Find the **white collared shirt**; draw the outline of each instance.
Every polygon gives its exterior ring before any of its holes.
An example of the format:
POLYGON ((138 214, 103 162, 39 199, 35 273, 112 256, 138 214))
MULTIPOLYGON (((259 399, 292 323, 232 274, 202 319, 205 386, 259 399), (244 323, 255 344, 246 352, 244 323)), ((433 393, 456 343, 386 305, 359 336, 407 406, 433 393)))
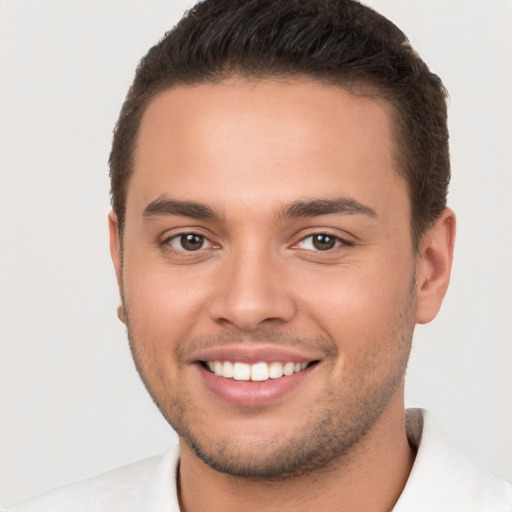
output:
MULTIPOLYGON (((455 448, 447 438, 438 430, 429 414, 421 409, 408 409, 407 417, 409 441, 418 448, 416 459, 406 486, 392 512, 512 512, 512 483, 494 474, 455 448)), ((89 479, 54 490, 9 509, 3 512, 180 512, 177 495, 176 476, 179 458, 179 449, 176 445, 161 457, 153 457, 89 479)))

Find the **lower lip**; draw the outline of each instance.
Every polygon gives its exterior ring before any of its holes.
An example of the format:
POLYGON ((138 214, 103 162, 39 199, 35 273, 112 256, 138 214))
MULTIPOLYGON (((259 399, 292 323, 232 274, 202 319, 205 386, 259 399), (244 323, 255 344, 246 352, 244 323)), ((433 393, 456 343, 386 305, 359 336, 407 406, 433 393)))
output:
POLYGON ((200 364, 196 364, 199 370, 202 378, 207 388, 224 401, 234 405, 246 407, 263 407, 274 403, 298 387, 302 382, 310 373, 313 367, 309 367, 297 373, 279 378, 275 379, 270 379, 261 382, 255 381, 239 381, 221 377, 205 369, 200 364))

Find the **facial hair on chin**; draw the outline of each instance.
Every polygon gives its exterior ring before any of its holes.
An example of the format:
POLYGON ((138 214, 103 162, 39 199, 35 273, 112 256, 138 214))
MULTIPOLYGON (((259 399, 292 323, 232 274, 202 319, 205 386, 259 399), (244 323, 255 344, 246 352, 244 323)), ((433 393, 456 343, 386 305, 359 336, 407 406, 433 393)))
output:
MULTIPOLYGON (((388 359, 389 366, 384 373, 385 377, 379 381, 366 386, 365 372, 371 372, 374 359, 364 362, 368 355, 361 354, 361 366, 355 374, 351 373, 344 383, 344 388, 351 390, 340 394, 337 381, 328 383, 322 396, 317 402, 307 421, 299 430, 286 437, 268 440, 257 446, 249 446, 243 442, 239 443, 229 437, 210 440, 208 420, 201 412, 190 408, 192 402, 187 390, 180 387, 179 376, 175 374, 172 381, 167 380, 159 369, 158 357, 149 350, 151 345, 135 340, 128 309, 125 301, 127 331, 134 360, 138 371, 156 405, 180 437, 197 457, 216 471, 243 478, 266 481, 281 481, 327 468, 336 461, 348 460, 351 452, 358 446, 380 417, 403 382, 409 356, 414 326, 415 296, 415 282, 410 285, 410 295, 403 309, 396 317, 393 327, 381 343, 394 344, 395 350, 388 359), (158 377, 157 384, 150 375, 158 377)), ((277 330, 264 329, 250 333, 227 333, 223 336, 187 339, 174 350, 179 374, 188 355, 197 350, 239 341, 251 343, 263 340, 285 346, 299 346, 319 350, 324 356, 322 363, 334 369, 339 350, 333 340, 327 337, 308 339, 291 336, 277 330)))

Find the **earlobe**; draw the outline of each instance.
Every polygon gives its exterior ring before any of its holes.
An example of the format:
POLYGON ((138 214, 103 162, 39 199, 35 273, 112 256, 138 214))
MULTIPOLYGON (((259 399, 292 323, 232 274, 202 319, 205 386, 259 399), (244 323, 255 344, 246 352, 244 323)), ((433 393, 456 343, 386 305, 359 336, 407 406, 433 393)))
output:
POLYGON ((120 239, 118 221, 117 216, 112 210, 108 216, 109 232, 110 248, 110 252, 113 263, 115 268, 118 285, 120 282, 121 258, 121 254, 120 239))
POLYGON ((124 305, 122 305, 122 304, 118 306, 117 312, 119 320, 123 323, 126 324, 127 320, 126 315, 126 311, 124 305))
POLYGON ((449 284, 452 264, 456 226, 455 214, 451 209, 445 208, 433 226, 424 234, 420 243, 416 275, 417 291, 417 309, 416 322, 422 324, 432 321, 438 313, 449 284))
MULTIPOLYGON (((111 211, 108 216, 110 247, 111 257, 114 265, 121 301, 123 293, 122 288, 122 252, 118 221, 117 216, 114 212, 111 211)), ((125 324, 125 317, 124 306, 120 305, 118 309, 118 318, 125 324)))

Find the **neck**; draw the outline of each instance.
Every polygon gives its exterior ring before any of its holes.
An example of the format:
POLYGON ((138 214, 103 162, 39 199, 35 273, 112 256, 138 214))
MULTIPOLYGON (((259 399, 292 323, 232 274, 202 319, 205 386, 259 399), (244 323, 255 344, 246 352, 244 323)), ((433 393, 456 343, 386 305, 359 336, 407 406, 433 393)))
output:
POLYGON ((241 510, 249 512, 263 512, 279 510, 302 511, 321 510, 325 512, 363 510, 367 512, 383 512, 391 510, 402 492, 413 464, 414 455, 407 440, 403 404, 399 410, 387 410, 374 427, 359 444, 341 460, 313 473, 277 482, 265 482, 236 477, 217 472, 198 459, 182 441, 181 444, 180 475, 180 503, 182 512, 237 512, 241 510))

